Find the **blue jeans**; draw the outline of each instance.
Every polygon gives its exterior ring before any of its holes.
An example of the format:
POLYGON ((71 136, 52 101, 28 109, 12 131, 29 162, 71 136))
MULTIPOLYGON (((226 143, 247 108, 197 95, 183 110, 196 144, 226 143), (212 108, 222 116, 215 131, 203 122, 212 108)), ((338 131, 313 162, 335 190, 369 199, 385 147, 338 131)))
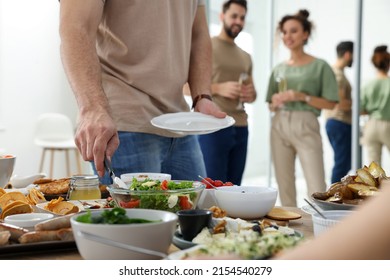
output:
MULTIPOLYGON (((206 173, 201 151, 196 136, 188 136, 177 138, 169 138, 151 134, 127 132, 119 132, 120 145, 112 158, 112 167, 114 172, 117 177, 125 173, 142 172, 165 173, 171 174, 173 180, 200 180, 197 175, 206 176, 206 173)), ((100 180, 104 184, 111 184, 111 180, 108 173, 100 180)), ((96 171, 94 164, 93 168, 96 174, 96 171)))
POLYGON ((247 153, 248 133, 248 127, 236 127, 232 126, 213 133, 199 136, 199 141, 202 151, 206 167, 207 176, 215 180, 220 180, 224 182, 229 181, 240 186, 245 167, 247 153))
POLYGON ((348 174, 351 168, 351 145, 352 125, 333 119, 329 119, 326 123, 326 131, 331 145, 334 151, 334 166, 332 170, 332 174, 331 181, 333 183, 340 181, 342 177, 348 174))

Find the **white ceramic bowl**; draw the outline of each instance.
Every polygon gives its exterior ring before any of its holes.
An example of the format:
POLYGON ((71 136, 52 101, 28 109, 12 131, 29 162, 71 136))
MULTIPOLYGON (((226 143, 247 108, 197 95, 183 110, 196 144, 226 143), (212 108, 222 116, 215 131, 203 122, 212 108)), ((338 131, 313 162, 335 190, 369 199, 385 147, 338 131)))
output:
MULTIPOLYGON (((114 259, 129 260, 160 259, 162 258, 133 251, 120 248, 100 242, 87 239, 83 236, 82 232, 92 234, 103 238, 130 245, 160 252, 166 254, 172 241, 177 224, 178 218, 175 213, 165 211, 146 209, 126 209, 126 214, 131 218, 140 218, 150 220, 161 220, 161 222, 146 223, 140 224, 91 224, 79 222, 75 219, 79 216, 86 213, 81 213, 77 214, 71 218, 71 223, 77 247, 82 257, 89 260, 96 259, 110 260, 114 259)), ((99 216, 104 210, 97 210, 90 213, 94 216, 99 216)))
POLYGON ((317 236, 337 224, 343 219, 355 211, 347 210, 327 210, 329 211, 324 211, 320 212, 327 218, 325 219, 323 218, 317 213, 312 214, 314 236, 317 236))
POLYGON ((49 213, 23 213, 25 214, 20 214, 10 215, 5 217, 4 220, 5 223, 10 224, 27 229, 28 230, 33 231, 36 224, 46 220, 54 218, 54 215, 49 213))
POLYGON ((227 211, 227 215, 234 218, 251 219, 259 218, 265 216, 275 205, 278 193, 277 188, 256 186, 230 186, 232 187, 217 189, 214 193, 219 207, 227 211))
MULTIPOLYGON (((197 204, 197 208, 202 209, 208 209, 213 206, 217 206, 218 205, 217 202, 215 195, 215 190, 213 189, 206 189, 208 188, 204 189, 199 199, 197 204)), ((232 186, 220 186, 222 187, 217 187, 220 188, 229 188, 232 186)))
POLYGON ((121 180, 125 182, 125 183, 130 182, 131 182, 133 178, 135 178, 139 181, 142 181, 146 179, 159 180, 159 181, 168 180, 168 181, 171 180, 171 176, 170 174, 160 173, 152 173, 142 172, 140 173, 127 173, 123 174, 120 176, 121 180))
POLYGON ((0 188, 3 188, 8 184, 13 172, 16 158, 17 157, 13 156, 12 157, 0 155, 0 188))

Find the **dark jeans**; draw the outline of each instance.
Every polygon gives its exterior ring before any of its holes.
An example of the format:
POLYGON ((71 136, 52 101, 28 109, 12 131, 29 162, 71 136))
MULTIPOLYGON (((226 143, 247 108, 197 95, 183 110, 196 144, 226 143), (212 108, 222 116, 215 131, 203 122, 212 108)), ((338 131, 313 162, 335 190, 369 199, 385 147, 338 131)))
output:
MULTIPOLYGON (((178 138, 170 138, 151 134, 128 132, 119 132, 120 144, 112 159, 112 167, 117 177, 120 177, 121 174, 139 172, 167 173, 172 175, 172 180, 199 180, 199 175, 204 176, 206 174, 201 151, 197 137, 192 135, 178 138)), ((104 184, 111 184, 111 179, 107 173, 100 181, 104 184)), ((96 171, 93 164, 94 171, 96 171)))
POLYGON ((199 137, 199 141, 202 151, 205 163, 207 176, 215 180, 220 180, 224 182, 228 181, 240 186, 245 166, 247 153, 248 133, 248 127, 236 127, 232 126, 210 134, 200 135, 199 137))
POLYGON ((331 145, 334 151, 334 166, 332 170, 332 174, 331 181, 333 183, 340 181, 342 177, 348 174, 351 168, 351 143, 352 125, 333 119, 329 119, 326 123, 326 131, 331 145))

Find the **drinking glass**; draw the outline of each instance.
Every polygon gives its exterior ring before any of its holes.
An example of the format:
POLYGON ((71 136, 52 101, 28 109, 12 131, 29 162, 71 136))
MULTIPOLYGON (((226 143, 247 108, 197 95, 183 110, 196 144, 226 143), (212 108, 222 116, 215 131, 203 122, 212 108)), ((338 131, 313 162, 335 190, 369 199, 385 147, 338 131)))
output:
MULTIPOLYGON (((240 88, 241 88, 243 84, 246 84, 248 82, 249 76, 247 73, 244 72, 240 74, 238 84, 239 82, 240 88)), ((240 97, 238 100, 238 104, 236 108, 236 109, 240 110, 244 108, 243 102, 240 101, 240 97)))

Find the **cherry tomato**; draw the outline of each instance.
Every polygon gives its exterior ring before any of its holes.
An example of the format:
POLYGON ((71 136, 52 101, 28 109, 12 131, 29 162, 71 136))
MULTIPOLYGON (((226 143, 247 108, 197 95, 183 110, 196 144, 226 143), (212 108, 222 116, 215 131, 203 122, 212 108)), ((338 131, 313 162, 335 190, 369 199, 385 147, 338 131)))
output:
POLYGON ((224 183, 220 180, 214 180, 214 184, 212 184, 216 187, 219 187, 224 185, 224 183))
POLYGON ((122 201, 120 202, 120 206, 123 208, 138 208, 140 204, 140 200, 139 199, 137 200, 131 200, 127 202, 122 201))
POLYGON ((168 182, 169 181, 165 180, 161 183, 161 189, 164 190, 168 190, 168 182))
POLYGON ((180 196, 179 199, 179 203, 181 210, 191 209, 192 207, 191 203, 188 201, 188 197, 186 196, 180 196))
POLYGON ((222 185, 227 186, 232 186, 235 185, 231 182, 226 182, 222 185))

